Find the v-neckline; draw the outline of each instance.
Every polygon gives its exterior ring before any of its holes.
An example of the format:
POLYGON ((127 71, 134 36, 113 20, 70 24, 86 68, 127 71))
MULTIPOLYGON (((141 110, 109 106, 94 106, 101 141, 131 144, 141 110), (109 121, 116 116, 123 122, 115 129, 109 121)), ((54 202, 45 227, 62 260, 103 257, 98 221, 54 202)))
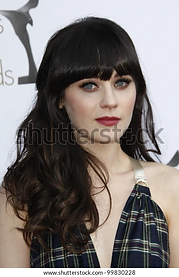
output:
MULTIPOLYGON (((115 263, 114 258, 114 253, 115 243, 117 239, 118 234, 122 220, 122 217, 125 211, 129 201, 131 197, 134 192, 138 192, 138 188, 142 188, 142 190, 146 190, 148 195, 150 196, 150 191, 148 187, 146 186, 141 185, 136 183, 133 188, 125 203, 125 204, 122 210, 121 216, 120 216, 116 231, 113 244, 112 251, 111 261, 110 264, 110 268, 112 268, 116 267, 114 263, 115 263)), ((88 245, 90 245, 90 251, 94 253, 95 259, 97 263, 97 267, 100 268, 102 268, 101 267, 97 253, 97 252, 94 245, 93 241, 89 233, 88 238, 88 245)), ((87 228, 85 224, 84 223, 86 231, 87 229, 87 228)))

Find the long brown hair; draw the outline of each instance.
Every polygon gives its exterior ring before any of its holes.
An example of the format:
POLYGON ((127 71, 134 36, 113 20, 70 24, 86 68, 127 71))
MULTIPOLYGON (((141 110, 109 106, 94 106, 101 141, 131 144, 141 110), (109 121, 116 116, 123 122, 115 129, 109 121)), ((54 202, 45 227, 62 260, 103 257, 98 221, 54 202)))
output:
POLYGON ((108 189, 108 174, 103 164, 93 155, 76 142, 70 122, 65 108, 59 109, 59 102, 63 100, 65 88, 74 82, 84 78, 99 77, 103 80, 109 80, 114 70, 120 75, 131 75, 136 85, 137 94, 133 117, 129 127, 121 139, 120 143, 123 150, 132 157, 148 161, 153 161, 150 152, 161 154, 155 138, 152 111, 146 91, 146 86, 134 45, 126 31, 114 22, 107 19, 93 17, 89 17, 77 21, 54 34, 48 43, 37 76, 36 84, 38 92, 34 107, 18 129, 17 140, 17 158, 8 170, 4 178, 4 186, 8 195, 8 200, 12 205, 17 216, 21 217, 21 211, 26 211, 25 225, 22 231, 26 242, 34 235, 43 244, 43 234, 50 232, 59 233, 62 245, 69 250, 71 245, 75 246, 87 242, 88 234, 96 230, 99 225, 99 217, 97 209, 91 195, 92 181, 88 169, 91 168, 101 180, 104 185, 102 189, 108 189), (75 228, 79 228, 84 235, 84 241, 79 241, 75 234, 75 228), (143 143, 143 133, 138 131, 144 129, 150 144, 143 143), (86 234, 82 226, 87 220, 91 227, 86 234))

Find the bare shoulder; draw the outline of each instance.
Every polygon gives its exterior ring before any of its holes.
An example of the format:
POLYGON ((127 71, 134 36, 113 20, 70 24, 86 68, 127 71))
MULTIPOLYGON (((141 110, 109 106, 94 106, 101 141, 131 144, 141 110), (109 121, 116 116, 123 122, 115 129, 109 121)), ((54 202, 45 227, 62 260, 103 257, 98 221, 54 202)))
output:
POLYGON ((24 221, 18 218, 15 213, 13 208, 9 203, 7 200, 5 189, 2 187, 0 187, 0 239, 1 237, 0 244, 0 268, 15 267, 30 267, 30 252, 29 248, 25 242, 23 238, 23 236, 22 232, 17 229, 19 228, 23 228, 24 226, 24 221))
POLYGON ((175 168, 159 163, 155 162, 144 162, 142 161, 141 163, 143 167, 146 174, 146 177, 150 187, 150 184, 153 189, 154 185, 156 187, 158 187, 163 190, 167 190, 167 188, 168 188, 174 192, 175 190, 179 191, 179 170, 175 168))
POLYGON ((0 187, 0 214, 1 223, 2 225, 4 219, 6 224, 6 225, 11 222, 12 226, 16 227, 17 228, 23 228, 24 222, 21 220, 16 216, 12 207, 7 200, 7 197, 5 189, 1 186, 0 187))
POLYGON ((167 216, 168 220, 171 218, 171 213, 173 212, 173 208, 179 210, 179 170, 163 164, 155 162, 141 162, 142 165, 144 169, 148 185, 150 189, 153 200, 160 206, 166 216, 167 216))
POLYGON ((179 268, 179 240, 178 236, 179 232, 179 222, 178 218, 179 204, 179 170, 163 164, 147 162, 141 162, 146 174, 146 178, 150 189, 153 200, 158 204, 164 213, 167 220, 169 231, 170 258, 170 267, 179 268))

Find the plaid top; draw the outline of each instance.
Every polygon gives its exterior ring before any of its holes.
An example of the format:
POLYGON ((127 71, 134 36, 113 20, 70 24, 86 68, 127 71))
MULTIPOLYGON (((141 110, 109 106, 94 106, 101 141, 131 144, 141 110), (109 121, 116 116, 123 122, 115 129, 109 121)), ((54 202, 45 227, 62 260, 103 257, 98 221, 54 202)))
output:
MULTIPOLYGON (((165 268, 169 267, 169 252, 168 229, 166 218, 158 205, 152 200, 149 188, 138 184, 136 184, 129 197, 122 212, 115 238, 113 249, 113 252, 111 264, 111 268, 165 268)), ((62 247, 59 236, 56 234, 49 233, 46 238, 46 242, 52 250, 48 252, 33 238, 32 243, 32 247, 34 247, 35 251, 31 251, 31 267, 52 268, 52 267, 61 268, 99 268, 100 266, 96 252, 90 236, 84 252, 80 254, 74 254, 67 251, 62 247)), ((79 231, 79 235, 82 236, 82 235, 79 231)))

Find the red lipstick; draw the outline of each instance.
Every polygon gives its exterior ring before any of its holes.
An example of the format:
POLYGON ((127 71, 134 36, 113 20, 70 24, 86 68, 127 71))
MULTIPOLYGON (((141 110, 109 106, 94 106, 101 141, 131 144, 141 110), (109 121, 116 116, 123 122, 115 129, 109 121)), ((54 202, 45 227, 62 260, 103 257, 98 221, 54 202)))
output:
POLYGON ((117 124, 119 122, 120 118, 116 117, 110 117, 106 116, 104 117, 96 118, 96 121, 101 124, 107 126, 113 126, 117 124))

